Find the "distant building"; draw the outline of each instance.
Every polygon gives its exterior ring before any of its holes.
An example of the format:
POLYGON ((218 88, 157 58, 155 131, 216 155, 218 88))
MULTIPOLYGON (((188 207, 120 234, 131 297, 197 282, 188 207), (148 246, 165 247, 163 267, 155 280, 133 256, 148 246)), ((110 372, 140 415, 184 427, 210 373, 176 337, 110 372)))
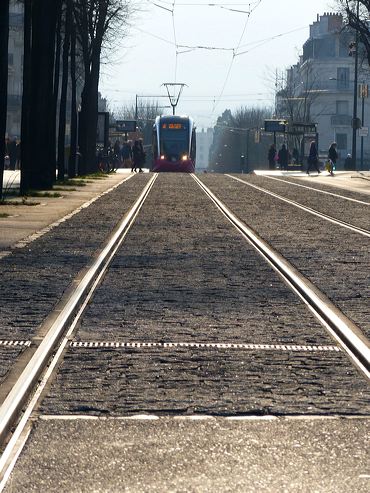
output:
POLYGON ((196 168, 199 172, 199 170, 207 169, 209 164, 209 152, 211 145, 213 141, 213 128, 207 128, 196 132, 197 144, 196 164, 196 168))
POLYGON ((10 1, 9 25, 8 65, 8 96, 7 119, 7 134, 11 137, 20 137, 21 121, 22 83, 23 71, 23 7, 19 2, 10 1))
MULTIPOLYGON (((317 123, 317 129, 319 136, 318 146, 320 154, 325 155, 331 143, 336 141, 342 164, 348 153, 352 153, 352 127, 354 83, 354 56, 350 46, 355 40, 354 32, 344 26, 343 19, 340 14, 326 13, 321 16, 317 15, 317 19, 310 27, 310 36, 303 46, 303 53, 298 63, 288 70, 284 87, 278 92, 276 104, 279 117, 286 117, 290 123, 317 123)), ((367 66, 365 70, 358 69, 358 82, 370 83, 370 74, 367 66)), ((365 163, 370 161, 370 137, 364 137, 364 151, 365 163)), ((363 122, 370 122, 370 101, 367 97, 364 101, 365 117, 363 122)), ((357 136, 357 170, 359 168, 361 138, 357 136)), ((361 99, 358 98, 357 116, 361 118, 361 99)), ((360 66, 362 58, 360 46, 359 56, 360 66)))

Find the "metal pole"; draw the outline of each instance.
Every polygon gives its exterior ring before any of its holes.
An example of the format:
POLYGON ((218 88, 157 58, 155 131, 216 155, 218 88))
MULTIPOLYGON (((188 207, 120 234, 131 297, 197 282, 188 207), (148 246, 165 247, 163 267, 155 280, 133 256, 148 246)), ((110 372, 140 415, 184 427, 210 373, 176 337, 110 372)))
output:
POLYGON ((137 122, 138 114, 138 95, 136 95, 135 102, 135 119, 137 122))
MULTIPOLYGON (((356 168, 356 161, 357 157, 356 152, 356 146, 357 130, 356 126, 357 116, 357 95, 358 73, 358 51, 359 37, 358 32, 356 29, 355 48, 355 57, 354 80, 354 100, 353 107, 352 140, 352 161, 355 170, 356 168)), ((359 18, 359 0, 357 2, 357 18, 359 18)))

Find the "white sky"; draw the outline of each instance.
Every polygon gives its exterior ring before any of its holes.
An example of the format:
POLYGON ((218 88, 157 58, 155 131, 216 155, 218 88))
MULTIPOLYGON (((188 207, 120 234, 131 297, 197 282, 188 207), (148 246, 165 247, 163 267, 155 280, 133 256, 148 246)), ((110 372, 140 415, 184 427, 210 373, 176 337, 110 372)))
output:
MULTIPOLYGON (((108 98, 111 108, 133 104, 137 94, 143 102, 146 95, 166 95, 166 89, 160 86, 165 82, 179 82, 186 83, 175 114, 187 114, 194 117, 198 128, 213 126, 217 118, 226 108, 235 109, 241 106, 272 106, 274 99, 274 80, 276 68, 280 71, 297 62, 303 44, 309 36, 309 25, 315 21, 318 14, 330 11, 336 0, 210 0, 216 6, 210 6, 206 0, 141 0, 140 11, 136 15, 127 37, 122 40, 120 49, 115 50, 113 62, 103 68, 100 87, 103 96, 108 98), (175 45, 181 45, 236 49, 235 53, 249 52, 233 57, 233 51, 195 49, 184 53, 175 53, 188 50, 175 45), (256 42, 284 33, 284 35, 257 46, 256 42), (225 9, 252 11, 250 15, 225 9), (170 9, 174 14, 153 4, 170 9)), ((160 98, 161 104, 168 105, 168 99, 160 98)), ((164 109, 162 113, 171 113, 172 109, 164 109)))

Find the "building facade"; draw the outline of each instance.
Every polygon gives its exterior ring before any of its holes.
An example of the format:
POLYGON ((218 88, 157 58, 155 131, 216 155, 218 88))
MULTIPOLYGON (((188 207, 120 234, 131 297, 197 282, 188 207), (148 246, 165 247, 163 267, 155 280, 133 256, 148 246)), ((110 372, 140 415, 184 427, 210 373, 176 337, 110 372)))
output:
MULTIPOLYGON (((348 154, 352 154, 352 127, 354 99, 355 58, 351 45, 355 39, 354 32, 345 27, 342 16, 337 14, 325 13, 316 20, 310 27, 310 36, 303 46, 303 52, 298 63, 288 69, 284 87, 277 95, 277 105, 279 116, 287 118, 290 122, 317 123, 319 153, 326 156, 330 144, 335 141, 340 155, 339 167, 343 166, 344 161, 348 154)), ((361 46, 359 46, 359 59, 358 82, 367 85, 370 81, 370 72, 365 59, 362 64, 363 55, 361 46)), ((366 127, 366 121, 370 121, 370 99, 357 97, 357 116, 361 118, 362 104, 364 108, 364 121, 362 125, 366 127)), ((364 169, 368 169, 370 160, 370 137, 363 137, 364 169)), ((357 169, 361 168, 361 132, 357 131, 357 169)))
POLYGON ((20 137, 21 121, 22 84, 23 64, 23 8, 20 3, 10 2, 9 25, 8 65, 8 95, 7 118, 7 133, 11 138, 20 137))

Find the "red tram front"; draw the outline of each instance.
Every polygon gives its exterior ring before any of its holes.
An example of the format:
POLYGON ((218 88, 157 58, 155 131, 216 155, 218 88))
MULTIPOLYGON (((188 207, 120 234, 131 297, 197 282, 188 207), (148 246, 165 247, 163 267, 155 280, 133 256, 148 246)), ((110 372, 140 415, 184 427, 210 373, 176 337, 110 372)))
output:
POLYGON ((152 141, 154 161, 152 171, 157 172, 182 172, 193 173, 195 169, 196 143, 195 125, 192 118, 183 116, 172 116, 158 116, 153 127, 153 137, 152 141))

